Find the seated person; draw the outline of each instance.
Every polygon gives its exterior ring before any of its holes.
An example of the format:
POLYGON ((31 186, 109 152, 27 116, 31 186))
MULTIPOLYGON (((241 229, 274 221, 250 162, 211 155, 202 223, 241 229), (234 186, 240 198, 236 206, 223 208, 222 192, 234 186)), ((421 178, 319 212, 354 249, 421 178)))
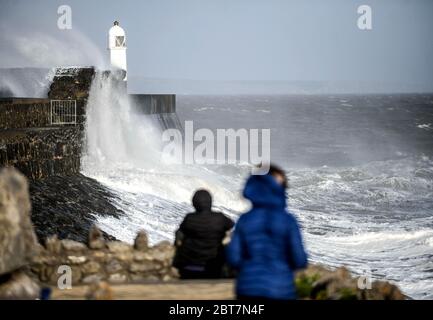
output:
POLYGON ((219 212, 214 212, 211 210, 212 202, 212 198, 209 192, 205 190, 199 190, 193 195, 192 203, 196 211, 192 213, 187 214, 176 233, 176 239, 175 239, 176 253, 172 265, 178 269, 182 279, 217 278, 221 277, 224 260, 224 250, 222 242, 227 232, 234 226, 234 222, 223 214, 219 212))

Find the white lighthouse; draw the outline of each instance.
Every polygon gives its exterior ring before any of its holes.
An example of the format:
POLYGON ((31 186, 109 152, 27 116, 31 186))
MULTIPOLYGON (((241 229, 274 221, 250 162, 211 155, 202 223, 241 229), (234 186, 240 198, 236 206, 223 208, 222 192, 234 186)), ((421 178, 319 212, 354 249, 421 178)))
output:
POLYGON ((121 72, 123 81, 127 81, 127 77, 126 52, 126 38, 124 29, 119 26, 119 22, 115 21, 113 26, 109 29, 108 44, 108 49, 110 52, 110 59, 111 67, 112 71, 121 72))

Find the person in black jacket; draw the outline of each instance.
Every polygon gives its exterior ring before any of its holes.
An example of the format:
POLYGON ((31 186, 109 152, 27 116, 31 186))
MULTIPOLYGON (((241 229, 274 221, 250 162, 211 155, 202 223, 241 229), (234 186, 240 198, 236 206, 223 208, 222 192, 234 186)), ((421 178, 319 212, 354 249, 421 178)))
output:
POLYGON ((209 192, 205 190, 197 190, 193 196, 192 203, 196 211, 192 213, 187 214, 176 233, 176 239, 175 239, 176 253, 172 265, 178 269, 182 279, 190 279, 217 278, 221 277, 222 269, 225 261, 224 256, 224 250, 222 242, 227 232, 234 227, 234 222, 223 214, 219 212, 214 212, 211 210, 212 202, 212 198, 209 192))

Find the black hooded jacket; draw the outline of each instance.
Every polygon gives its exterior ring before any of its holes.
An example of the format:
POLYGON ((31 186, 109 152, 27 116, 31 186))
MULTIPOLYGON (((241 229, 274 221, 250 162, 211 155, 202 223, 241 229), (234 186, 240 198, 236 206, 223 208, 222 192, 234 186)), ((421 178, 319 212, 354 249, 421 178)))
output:
POLYGON ((205 190, 200 190, 195 193, 192 201, 196 212, 187 214, 180 226, 176 234, 176 241, 181 243, 177 248, 175 258, 173 263, 175 267, 180 268, 191 265, 210 266, 208 265, 223 264, 223 249, 222 240, 224 239, 226 232, 234 226, 234 222, 223 214, 219 212, 215 212, 211 211, 212 201, 211 195, 205 190))

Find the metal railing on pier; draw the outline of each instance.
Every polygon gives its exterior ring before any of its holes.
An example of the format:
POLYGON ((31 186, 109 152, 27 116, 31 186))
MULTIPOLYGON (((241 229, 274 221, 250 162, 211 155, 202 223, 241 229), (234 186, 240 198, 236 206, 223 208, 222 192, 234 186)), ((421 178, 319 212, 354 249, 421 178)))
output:
POLYGON ((50 121, 51 125, 77 125, 77 113, 76 100, 50 100, 50 121))

